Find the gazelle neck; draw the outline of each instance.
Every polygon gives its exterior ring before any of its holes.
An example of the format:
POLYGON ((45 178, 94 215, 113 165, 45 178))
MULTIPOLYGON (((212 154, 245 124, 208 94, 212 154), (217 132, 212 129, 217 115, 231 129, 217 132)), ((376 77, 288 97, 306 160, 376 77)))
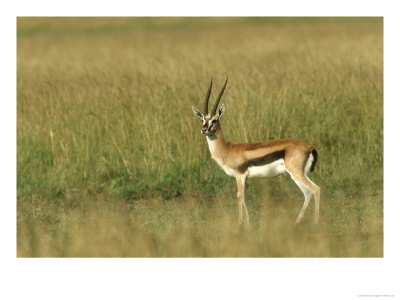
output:
POLYGON ((227 149, 227 143, 224 138, 223 135, 220 125, 218 125, 218 128, 215 134, 216 135, 206 136, 206 137, 212 158, 222 160, 225 158, 227 149))

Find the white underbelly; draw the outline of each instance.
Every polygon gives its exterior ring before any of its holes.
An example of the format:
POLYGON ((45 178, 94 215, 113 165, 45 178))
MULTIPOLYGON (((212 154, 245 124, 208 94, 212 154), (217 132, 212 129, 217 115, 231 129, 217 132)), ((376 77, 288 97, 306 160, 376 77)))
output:
POLYGON ((283 159, 280 159, 266 165, 258 166, 252 166, 248 168, 247 173, 249 178, 258 177, 275 177, 283 174, 286 173, 286 168, 283 159))

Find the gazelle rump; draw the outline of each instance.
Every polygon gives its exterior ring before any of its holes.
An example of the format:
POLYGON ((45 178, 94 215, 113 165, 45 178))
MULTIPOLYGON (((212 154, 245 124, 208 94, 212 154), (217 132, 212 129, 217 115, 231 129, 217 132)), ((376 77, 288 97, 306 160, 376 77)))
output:
POLYGON ((228 175, 236 178, 237 187, 238 209, 238 215, 239 223, 243 223, 243 212, 245 215, 245 219, 248 224, 249 216, 246 204, 246 187, 245 183, 247 178, 260 177, 265 177, 269 178, 287 174, 291 177, 304 194, 304 202, 296 221, 298 224, 301 220, 313 195, 315 200, 314 223, 318 223, 319 217, 320 188, 308 178, 307 173, 314 171, 318 155, 316 149, 311 145, 303 141, 295 139, 287 139, 273 140, 257 143, 233 143, 225 140, 222 131, 220 121, 225 109, 224 103, 216 113, 221 98, 227 84, 228 77, 218 96, 211 113, 208 113, 208 102, 210 97, 212 86, 212 79, 205 98, 204 114, 200 112, 194 105, 192 109, 195 115, 202 119, 202 125, 201 134, 205 135, 207 140, 211 156, 225 172, 228 175))

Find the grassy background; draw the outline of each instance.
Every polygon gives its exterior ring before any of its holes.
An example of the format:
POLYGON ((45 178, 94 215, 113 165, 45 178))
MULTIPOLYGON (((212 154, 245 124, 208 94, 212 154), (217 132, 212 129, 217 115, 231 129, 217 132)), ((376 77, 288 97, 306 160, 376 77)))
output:
POLYGON ((17 18, 17 256, 241 256, 304 257, 383 256, 383 18, 17 18), (304 224, 294 229, 293 224, 302 204, 302 193, 288 177, 249 181, 248 206, 252 225, 248 228, 237 227, 235 180, 225 175, 210 157, 205 139, 200 134, 201 122, 191 113, 192 104, 202 109, 204 95, 212 75, 217 91, 227 75, 230 79, 222 101, 226 106, 222 127, 226 139, 238 142, 254 142, 278 138, 299 138, 315 145, 319 153, 319 160, 312 178, 321 188, 321 224, 315 227, 311 225, 313 202, 307 211, 304 224))

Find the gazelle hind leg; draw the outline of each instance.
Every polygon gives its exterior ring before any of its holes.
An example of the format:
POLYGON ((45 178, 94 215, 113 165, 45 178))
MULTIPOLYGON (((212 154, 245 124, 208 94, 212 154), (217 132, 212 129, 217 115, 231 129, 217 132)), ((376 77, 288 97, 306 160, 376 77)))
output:
POLYGON ((308 206, 312 196, 312 192, 302 183, 298 180, 292 176, 293 181, 294 181, 299 188, 300 188, 304 195, 304 202, 302 207, 296 220, 296 224, 300 223, 308 206))
POLYGON ((304 195, 305 199, 303 205, 301 209, 298 217, 295 223, 299 223, 302 219, 310 201, 311 197, 314 196, 315 203, 314 220, 314 224, 318 223, 319 219, 319 208, 320 192, 320 188, 309 179, 308 179, 306 175, 298 175, 300 174, 295 175, 289 172, 288 172, 291 177, 293 180, 299 187, 302 191, 304 195))
POLYGON ((314 197, 315 203, 314 218, 314 222, 316 225, 319 221, 319 215, 320 197, 320 187, 318 186, 307 177, 307 175, 305 175, 306 179, 311 183, 312 187, 312 192, 314 197))

